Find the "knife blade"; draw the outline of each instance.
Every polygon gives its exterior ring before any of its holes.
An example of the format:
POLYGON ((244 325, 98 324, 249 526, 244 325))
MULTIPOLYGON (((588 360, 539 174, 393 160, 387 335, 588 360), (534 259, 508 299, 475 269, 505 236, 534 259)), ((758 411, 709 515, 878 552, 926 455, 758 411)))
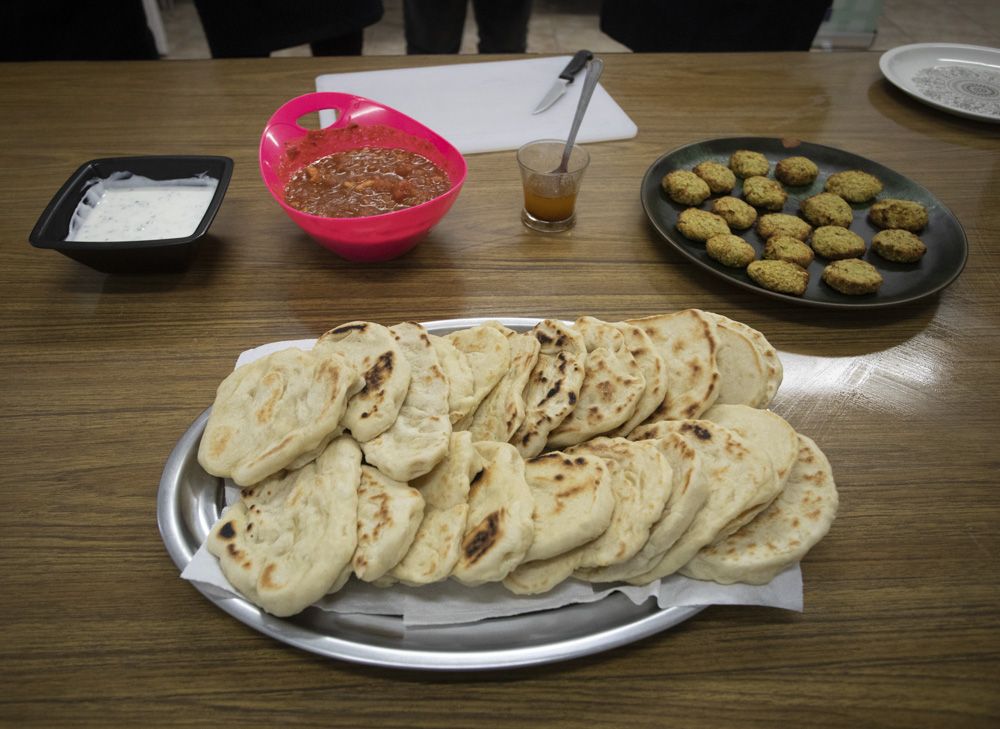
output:
POLYGON ((573 81, 575 77, 594 56, 589 50, 581 50, 576 53, 532 112, 532 115, 540 113, 550 107, 565 93, 567 88, 573 81))

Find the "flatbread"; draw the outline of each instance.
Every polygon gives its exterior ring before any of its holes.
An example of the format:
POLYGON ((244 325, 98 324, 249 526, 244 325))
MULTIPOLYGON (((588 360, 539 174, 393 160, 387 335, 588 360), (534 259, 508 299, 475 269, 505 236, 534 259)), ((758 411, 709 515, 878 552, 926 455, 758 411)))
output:
POLYGON ((336 353, 323 354, 292 348, 276 352, 237 368, 219 384, 211 413, 199 446, 198 461, 207 472, 215 476, 231 478, 239 486, 250 486, 286 468, 304 454, 315 450, 337 432, 349 400, 362 386, 363 380, 357 370, 342 356, 336 353))
POLYGON ((521 424, 510 440, 525 459, 530 458, 542 452, 551 431, 561 423, 573 410, 577 403, 584 378, 587 349, 582 335, 571 326, 557 320, 546 319, 534 326, 530 332, 539 342, 540 347, 537 361, 531 373, 524 393, 525 415, 521 424))
MULTIPOLYGON (((585 565, 606 561, 621 550, 623 559, 630 548, 627 543, 629 532, 636 533, 642 529, 641 525, 629 524, 629 516, 641 511, 642 491, 635 473, 628 467, 622 469, 616 457, 605 461, 612 471, 612 486, 616 496, 616 508, 608 529, 598 538, 569 551, 551 558, 523 563, 511 572, 503 582, 505 588, 515 594, 526 595, 541 594, 551 590, 573 575, 586 579, 585 565), (619 494, 624 497, 619 507, 619 494)), ((641 455, 645 451, 641 447, 633 453, 641 455)), ((620 439, 598 439, 615 443, 620 439)), ((584 449, 588 443, 571 450, 584 449)), ((641 461, 641 456, 635 460, 641 461)))
POLYGON ((704 547, 736 531, 748 520, 747 516, 758 512, 773 487, 774 473, 769 460, 765 455, 753 452, 740 437, 728 429, 706 420, 688 420, 684 421, 662 421, 652 425, 639 427, 645 434, 636 434, 637 438, 656 438, 674 432, 682 436, 698 453, 702 460, 709 486, 708 498, 685 531, 664 554, 658 563, 647 572, 627 580, 633 584, 644 584, 674 573, 687 563, 704 547))
POLYGON ((626 345, 624 335, 613 326, 592 317, 580 317, 573 326, 583 335, 587 348, 587 355, 584 379, 576 407, 551 433, 547 444, 549 448, 561 448, 580 443, 618 428, 632 416, 645 389, 645 382, 640 368, 626 345))
POLYGON ((470 404, 462 421, 455 421, 456 429, 464 429, 458 425, 464 421, 495 386, 507 371, 510 364, 510 345, 505 335, 496 328, 483 324, 453 332, 444 337, 465 355, 473 376, 473 391, 470 404))
POLYGON ((666 398, 669 373, 666 363, 653 344, 650 338, 641 327, 624 322, 618 322, 611 325, 623 333, 626 346, 638 365, 644 379, 644 390, 632 415, 624 424, 609 432, 609 436, 625 436, 652 414, 666 398))
POLYGON ((718 344, 717 326, 713 320, 697 309, 688 309, 670 314, 656 315, 627 321, 641 327, 651 339, 667 364, 669 372, 666 398, 645 422, 650 423, 662 420, 696 419, 715 402, 719 392, 719 372, 717 360, 718 344))
POLYGON ((539 356, 540 342, 528 332, 519 333, 495 323, 486 323, 505 334, 510 346, 510 362, 507 370, 496 385, 480 403, 469 419, 463 420, 457 427, 471 431, 474 441, 487 441, 508 442, 525 418, 525 404, 524 395, 530 375, 539 356))
POLYGON ((353 321, 331 329, 318 338, 312 350, 318 353, 337 352, 351 362, 364 378, 364 388, 350 399, 342 424, 359 443, 370 440, 390 427, 396 418, 406 395, 410 382, 411 368, 395 338, 387 327, 373 322, 353 321))
POLYGON ((474 394, 475 390, 475 379, 467 356, 453 344, 451 340, 441 336, 429 335, 449 387, 448 399, 450 420, 453 424, 458 422, 468 414, 477 404, 474 394))
POLYGON ((410 485, 418 489, 425 502, 424 516, 409 551, 390 573, 391 578, 412 586, 427 584, 445 579, 451 574, 459 557, 469 511, 468 502, 471 480, 483 469, 483 460, 474 446, 469 431, 453 431, 447 456, 428 473, 412 481, 410 485))
POLYGON ((665 458, 652 446, 619 438, 605 438, 601 437, 568 449, 567 454, 574 456, 584 454, 604 458, 611 475, 611 483, 615 498, 614 511, 608 528, 597 538, 583 547, 575 576, 586 575, 580 570, 617 564, 633 557, 647 541, 652 527, 660 518, 670 495, 672 484, 672 470, 665 458))
POLYGON ((357 496, 361 470, 361 451, 351 437, 343 436, 333 441, 317 460, 296 471, 282 473, 244 491, 241 499, 228 508, 210 531, 206 541, 207 550, 217 557, 223 573, 231 584, 249 600, 271 614, 282 617, 296 614, 345 582, 344 569, 349 573, 356 542, 357 496))
POLYGON ((441 509, 447 509, 459 504, 467 504, 471 481, 483 466, 483 460, 473 445, 471 434, 467 431, 455 431, 451 434, 448 454, 430 472, 411 481, 410 485, 418 489, 428 505, 441 509))
POLYGON ((503 580, 523 559, 530 547, 534 534, 532 515, 534 507, 532 496, 525 478, 524 461, 511 444, 497 442, 478 442, 474 444, 485 464, 470 488, 468 519, 461 546, 461 552, 452 574, 453 578, 466 585, 471 586, 503 580))
POLYGON ((469 508, 467 503, 459 503, 445 510, 425 505, 424 516, 409 549, 400 562, 390 571, 389 576, 395 580, 411 586, 425 585, 447 579, 458 560, 469 508))
POLYGON ((520 595, 531 595, 542 594, 550 591, 573 575, 574 570, 578 567, 583 546, 563 554, 544 560, 537 560, 521 564, 506 576, 503 582, 503 586, 512 593, 520 595))
POLYGON ((390 328, 411 368, 411 381, 405 399, 393 424, 376 438, 361 444, 366 460, 392 479, 407 482, 430 471, 447 453, 452 429, 448 406, 448 385, 425 327, 413 322, 403 322, 390 328))
POLYGON ((726 319, 723 324, 726 328, 743 334, 753 345, 760 356, 765 369, 766 384, 762 399, 756 403, 751 403, 754 407, 765 408, 770 404, 778 390, 783 378, 783 366, 776 350, 762 333, 742 322, 730 319, 726 319))
POLYGON ((525 474, 534 502, 533 520, 534 536, 530 549, 523 559, 527 562, 554 557, 593 540, 603 534, 610 525, 616 502, 609 470, 604 460, 596 456, 580 454, 571 456, 555 450, 525 462, 525 474))
POLYGON ((424 500, 418 491, 404 483, 393 480, 373 467, 365 465, 362 470, 358 492, 357 537, 357 548, 352 561, 355 576, 366 582, 373 582, 382 577, 399 562, 408 551, 423 517, 424 509, 424 500))
POLYGON ((839 501, 831 467, 826 457, 814 442, 806 436, 798 435, 799 449, 797 459, 787 484, 779 497, 752 521, 725 539, 701 550, 680 572, 696 579, 711 580, 724 584, 739 582, 750 584, 766 584, 787 567, 800 561, 815 544, 826 535, 836 515, 839 501))
POLYGON ((349 560, 335 580, 333 584, 326 594, 334 594, 345 586, 353 574, 353 566, 349 560))
POLYGON ((716 404, 704 414, 703 418, 719 424, 737 433, 753 449, 767 454, 771 461, 776 477, 775 491, 770 498, 774 498, 784 486, 794 464, 798 457, 800 447, 797 433, 787 421, 771 411, 742 405, 716 404))
POLYGON ((715 404, 740 404, 755 407, 761 407, 770 399, 767 395, 769 384, 769 370, 756 346, 749 336, 739 329, 731 326, 732 320, 721 315, 710 312, 704 313, 716 322, 719 341, 717 360, 720 373, 719 393, 715 404))
POLYGON ((669 499, 659 520, 650 528, 649 537, 642 547, 632 558, 617 564, 588 570, 579 577, 591 582, 607 582, 625 580, 643 574, 655 566, 667 551, 686 530, 708 497, 709 485, 705 477, 701 457, 678 433, 667 433, 662 437, 642 442, 656 448, 671 466, 673 481, 669 499))

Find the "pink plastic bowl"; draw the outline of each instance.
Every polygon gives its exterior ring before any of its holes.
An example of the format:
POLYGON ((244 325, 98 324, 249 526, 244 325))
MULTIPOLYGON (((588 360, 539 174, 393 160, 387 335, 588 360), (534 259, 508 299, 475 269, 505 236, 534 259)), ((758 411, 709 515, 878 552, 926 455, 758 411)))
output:
POLYGON ((413 119, 391 108, 362 97, 339 93, 317 92, 297 97, 285 103, 273 114, 262 134, 259 151, 260 170, 267 188, 289 217, 317 242, 346 259, 367 262, 388 260, 399 256, 414 247, 446 213, 457 197, 467 175, 467 165, 461 153, 445 139, 413 119), (331 218, 307 214, 293 208, 284 201, 283 188, 289 176, 297 170, 323 156, 359 146, 394 147, 422 154, 443 169, 448 175, 452 185, 447 192, 423 204, 375 216, 347 218, 331 218), (298 119, 304 115, 323 110, 335 110, 337 117, 335 123, 323 130, 311 132, 298 124, 298 119), (351 133, 323 134, 329 130, 342 129, 353 124, 359 127, 351 133), (289 155, 289 143, 297 150, 289 155))

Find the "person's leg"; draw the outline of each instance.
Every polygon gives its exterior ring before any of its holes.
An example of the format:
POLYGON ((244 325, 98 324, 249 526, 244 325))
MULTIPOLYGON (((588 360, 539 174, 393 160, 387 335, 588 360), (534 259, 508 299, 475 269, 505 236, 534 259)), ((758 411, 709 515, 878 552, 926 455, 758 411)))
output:
POLYGON ((342 35, 309 43, 314 56, 354 56, 362 54, 363 44, 363 30, 342 35))
POLYGON ((32 0, 28 2, 9 1, 0 3, 0 61, 59 60, 103 60, 158 59, 159 55, 141 0, 116 3, 113 13, 102 12, 91 4, 64 0, 32 0))
POLYGON ((455 54, 460 50, 468 0, 403 0, 405 36, 408 54, 455 54))
POLYGON ((235 12, 232 4, 227 0, 193 0, 213 58, 268 57, 271 49, 264 43, 255 30, 256 16, 249 13, 245 15, 235 12))
POLYGON ((670 4, 657 0, 606 0, 601 5, 600 28, 604 33, 636 52, 675 52, 808 50, 832 0, 783 0, 779 2, 761 3, 755 0, 719 0, 709 3, 670 4))
POLYGON ((472 0, 478 29, 479 39, 478 49, 480 53, 525 53, 527 44, 528 26, 532 8, 532 0, 472 0))

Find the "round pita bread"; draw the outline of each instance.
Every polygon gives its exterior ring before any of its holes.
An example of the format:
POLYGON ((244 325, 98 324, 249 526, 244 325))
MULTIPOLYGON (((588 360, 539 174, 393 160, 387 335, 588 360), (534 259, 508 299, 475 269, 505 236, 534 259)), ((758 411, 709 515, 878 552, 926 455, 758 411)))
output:
POLYGON ((422 520, 424 511, 424 500, 418 491, 404 483, 391 479, 373 467, 365 465, 362 470, 358 494, 357 521, 357 546, 352 562, 355 575, 364 582, 372 582, 382 577, 400 561, 409 549, 422 520))
POLYGON ((651 527, 647 541, 633 557, 621 563, 587 570, 581 577, 592 582, 607 582, 625 580, 642 574, 653 568, 687 528, 708 497, 709 486, 701 464, 701 457, 678 433, 668 433, 662 437, 641 442, 656 448, 671 466, 673 482, 669 499, 659 520, 651 527))
POLYGON ((410 366, 411 374, 410 385, 396 419, 389 428, 371 440, 361 444, 366 460, 392 479, 407 482, 430 471, 447 453, 452 429, 448 407, 448 385, 438 361, 436 352, 424 327, 414 322, 403 322, 390 328, 410 366))
POLYGON ((645 434, 637 434, 637 438, 657 438, 673 432, 683 437, 701 457, 709 485, 709 496, 687 528, 652 569, 627 581, 633 584, 644 584, 674 573, 691 560, 695 554, 705 546, 735 531, 746 522, 746 514, 757 514, 772 488, 775 477, 769 459, 764 455, 755 452, 734 432, 708 420, 687 420, 683 421, 664 421, 640 428, 645 434))
POLYGON ((761 332, 741 322, 726 318, 723 324, 726 328, 741 334, 749 340, 758 352, 765 369, 766 383, 762 399, 755 403, 747 403, 756 407, 765 408, 770 404, 778 390, 783 378, 783 366, 776 350, 761 332))
POLYGON ((799 444, 797 432, 782 418, 769 410, 759 409, 744 405, 716 404, 703 415, 703 419, 715 422, 735 432, 743 438, 752 449, 767 454, 771 461, 776 477, 775 491, 770 498, 775 498, 784 485, 799 454, 799 444))
POLYGON ((732 321, 726 317, 710 312, 704 313, 716 322, 719 339, 717 358, 720 375, 719 393, 715 404, 739 404, 758 407, 769 400, 767 393, 769 385, 768 370, 757 347, 747 335, 731 325, 732 321))
POLYGON ((466 585, 472 586, 502 580, 521 562, 530 547, 534 534, 532 516, 534 504, 525 476, 524 461, 511 444, 497 442, 476 442, 475 446, 485 465, 477 475, 470 490, 468 519, 461 545, 461 552, 452 574, 453 578, 466 585))
POLYGON ((410 485, 418 489, 424 498, 426 503, 440 509, 447 509, 459 504, 467 504, 471 481, 483 466, 483 461, 473 444, 471 434, 467 431, 456 431, 451 434, 447 456, 433 468, 430 472, 411 481, 410 485))
POLYGON ((638 365, 644 379, 644 390, 632 415, 624 424, 609 432, 608 435, 624 437, 645 420, 656 410, 666 397, 669 372, 666 364, 649 337, 641 327, 623 322, 611 324, 623 334, 626 346, 638 365))
POLYGON ((530 332, 540 343, 539 354, 524 391, 525 413, 523 421, 510 440, 524 458, 532 458, 543 451, 551 431, 559 425, 573 410, 579 398, 585 372, 586 346, 584 339, 574 328, 557 320, 547 319, 537 324, 530 332))
POLYGON ((199 447, 198 461, 209 474, 232 479, 239 486, 250 486, 284 469, 305 454, 316 450, 338 430, 349 400, 362 386, 363 380, 356 369, 341 354, 308 352, 293 348, 278 351, 237 368, 220 383, 199 447))
POLYGON ((648 335, 668 366, 667 396, 661 404, 647 419, 647 423, 665 420, 696 419, 716 401, 719 392, 718 345, 717 326, 713 320, 697 309, 689 309, 670 314, 656 315, 627 321, 642 328, 648 335))
POLYGON ((450 419, 453 424, 460 421, 473 409, 477 402, 474 397, 475 379, 467 356, 461 351, 447 338, 431 335, 430 338, 447 381, 449 390, 448 396, 449 412, 450 419))
POLYGON ((467 418, 459 425, 471 432, 474 441, 487 441, 508 442, 524 420, 525 414, 524 394, 532 371, 539 356, 540 342, 528 332, 519 333, 495 323, 486 323, 507 334, 510 350, 510 363, 504 375, 471 415, 471 422, 467 418))
POLYGON ((799 434, 799 451, 789 479, 781 495, 752 521, 725 539, 703 549, 680 571, 690 577, 727 584, 738 582, 750 584, 766 584, 787 567, 800 561, 814 545, 826 535, 836 515, 839 501, 831 467, 826 457, 811 439, 799 434))
POLYGON ((551 558, 591 541, 603 534, 610 524, 616 503, 609 470, 603 458, 583 454, 571 455, 554 451, 525 462, 525 474, 534 502, 533 518, 534 536, 531 546, 524 558, 524 562, 551 558))
POLYGON ((503 579, 503 586, 511 592, 520 595, 534 595, 548 592, 572 576, 579 563, 582 547, 578 548, 545 560, 537 560, 520 564, 503 579))
POLYGON ((455 423, 455 430, 467 429, 468 421, 472 413, 508 370, 510 363, 510 345, 505 335, 494 327, 483 324, 450 333, 444 337, 466 356, 473 378, 473 391, 470 404, 464 417, 455 423))
POLYGON ((397 416, 410 384, 410 366, 393 334, 387 327, 371 322, 353 321, 331 329, 319 337, 312 350, 317 353, 336 352, 344 356, 364 376, 364 388, 349 400, 342 424, 358 442, 364 442, 373 438, 391 426, 397 416))
POLYGON ((547 444, 549 448, 560 448, 577 444, 617 428, 627 421, 634 412, 644 391, 645 383, 641 370, 626 345, 624 335, 613 326, 592 317, 581 317, 573 324, 585 340, 587 351, 583 384, 575 408, 551 433, 547 444))
MULTIPOLYGON (((670 475, 661 472, 659 490, 653 472, 665 464, 643 447, 632 449, 620 446, 619 439, 600 438, 594 449, 603 451, 610 457, 604 460, 611 474, 613 492, 615 496, 615 507, 607 530, 594 540, 551 558, 522 563, 503 580, 504 587, 516 594, 526 595, 541 594, 549 591, 572 576, 579 575, 585 579, 585 567, 600 563, 613 563, 619 556, 625 560, 635 545, 642 546, 642 530, 653 520, 643 514, 644 506, 659 514, 663 507, 657 507, 662 482, 671 483, 670 475)), ((573 448, 573 455, 581 455, 594 441, 573 448)))
POLYGON ((425 506, 424 516, 408 551, 389 574, 395 580, 411 586, 417 586, 445 580, 451 573, 459 558, 462 538, 468 516, 468 504, 460 503, 446 509, 425 506))
POLYGON ((589 455, 603 458, 611 475, 611 484, 615 499, 614 509, 609 527, 599 537, 583 546, 577 570, 618 564, 632 558, 647 541, 652 527, 661 517, 672 488, 672 472, 669 464, 657 450, 646 444, 619 438, 597 438, 567 450, 568 456, 589 455))
POLYGON ((249 600, 271 614, 282 617, 296 614, 343 584, 342 576, 345 569, 349 572, 357 538, 357 496, 361 473, 361 451, 351 437, 343 436, 333 441, 315 461, 296 471, 284 472, 244 491, 240 499, 226 510, 206 538, 206 549, 219 559, 220 568, 230 583, 249 600))

